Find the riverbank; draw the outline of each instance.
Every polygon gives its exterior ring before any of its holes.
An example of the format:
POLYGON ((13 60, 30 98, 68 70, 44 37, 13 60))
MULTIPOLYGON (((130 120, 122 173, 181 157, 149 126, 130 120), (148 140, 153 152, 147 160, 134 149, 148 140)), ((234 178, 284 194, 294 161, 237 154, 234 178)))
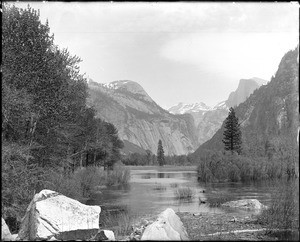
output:
POLYGON ((275 237, 267 234, 266 228, 258 223, 255 215, 250 216, 246 216, 241 214, 236 213, 224 214, 220 214, 202 213, 196 214, 184 212, 179 212, 175 214, 177 214, 180 218, 184 225, 187 231, 190 240, 197 240, 201 241, 210 240, 243 240, 266 241, 274 241, 279 240, 275 237))
MULTIPOLYGON (((195 214, 187 212, 177 212, 177 214, 183 223, 188 235, 189 240, 202 241, 212 240, 231 241, 249 240, 250 241, 278 241, 279 239, 273 235, 273 236, 268 232, 266 227, 258 223, 256 215, 247 216, 239 213, 221 213, 223 214, 201 213, 195 214)), ((128 241, 137 240, 139 241, 145 228, 156 220, 158 216, 143 216, 131 224, 131 226, 126 226, 132 228, 125 233, 118 233, 121 228, 111 227, 106 228, 115 231, 116 240, 128 241)))

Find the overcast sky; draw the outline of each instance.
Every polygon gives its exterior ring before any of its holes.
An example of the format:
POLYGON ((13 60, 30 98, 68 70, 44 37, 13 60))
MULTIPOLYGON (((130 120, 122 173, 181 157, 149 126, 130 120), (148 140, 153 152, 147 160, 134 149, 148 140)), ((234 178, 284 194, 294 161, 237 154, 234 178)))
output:
POLYGON ((228 98, 229 93, 237 88, 239 80, 243 78, 259 77, 269 81, 274 74, 283 55, 289 50, 295 48, 299 41, 299 5, 295 3, 207 3, 195 2, 136 3, 73 2, 69 3, 53 2, 38 3, 34 2, 16 3, 15 6, 26 7, 28 3, 35 9, 40 9, 42 24, 48 18, 51 31, 54 35, 56 44, 63 48, 68 48, 71 54, 79 56, 83 61, 81 65, 81 72, 86 74, 95 81, 103 83, 119 80, 130 80, 138 82, 159 105, 165 108, 169 107, 180 102, 190 103, 197 102, 204 102, 211 107, 228 98))

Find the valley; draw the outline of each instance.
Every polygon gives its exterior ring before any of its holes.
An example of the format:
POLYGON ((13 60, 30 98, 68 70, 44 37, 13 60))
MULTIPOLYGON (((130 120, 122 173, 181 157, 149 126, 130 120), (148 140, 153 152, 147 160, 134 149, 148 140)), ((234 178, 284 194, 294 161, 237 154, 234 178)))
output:
POLYGON ((125 153, 132 153, 131 146, 135 145, 141 148, 140 152, 145 153, 146 150, 150 150, 155 155, 158 141, 160 138, 164 144, 166 155, 186 155, 192 153, 202 144, 211 138, 221 126, 228 113, 229 108, 236 106, 243 102, 258 88, 268 81, 258 78, 252 78, 250 79, 241 79, 236 90, 230 93, 226 101, 221 102, 212 108, 203 103, 186 104, 180 103, 166 110, 160 107, 147 93, 139 84, 133 81, 115 81, 103 84, 98 83, 90 79, 89 84, 89 105, 95 108, 98 117, 114 124, 117 128, 121 139, 126 142, 124 147, 125 153), (129 142, 134 145, 129 145, 129 142))
POLYGON ((134 3, 126 4, 115 2, 105 3, 24 2, 3 2, 2 11, 2 159, 1 194, 2 216, 1 241, 28 241, 79 240, 83 241, 192 240, 270 240, 299 241, 299 231, 299 3, 262 4, 234 3, 134 3))

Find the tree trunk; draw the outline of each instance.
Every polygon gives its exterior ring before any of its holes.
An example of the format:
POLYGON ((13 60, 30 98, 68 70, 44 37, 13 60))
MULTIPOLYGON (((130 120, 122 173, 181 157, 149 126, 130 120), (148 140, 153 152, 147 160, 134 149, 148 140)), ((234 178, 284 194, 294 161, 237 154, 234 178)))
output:
POLYGON ((83 166, 83 157, 85 152, 87 148, 87 142, 86 140, 85 145, 83 152, 81 154, 80 164, 80 168, 84 167, 83 166))
POLYGON ((29 129, 30 134, 28 135, 30 135, 29 146, 28 150, 28 154, 26 158, 26 162, 28 165, 29 160, 30 152, 34 138, 35 130, 36 130, 37 122, 39 120, 35 120, 34 122, 34 118, 35 117, 31 116, 30 123, 30 131, 29 129))

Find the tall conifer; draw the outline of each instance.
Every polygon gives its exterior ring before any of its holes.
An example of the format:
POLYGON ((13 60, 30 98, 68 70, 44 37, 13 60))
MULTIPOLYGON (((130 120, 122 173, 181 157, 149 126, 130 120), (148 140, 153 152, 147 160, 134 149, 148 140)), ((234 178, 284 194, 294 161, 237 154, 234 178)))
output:
POLYGON ((242 143, 242 134, 240 128, 240 126, 238 122, 238 118, 236 117, 234 109, 231 107, 229 111, 230 111, 228 116, 225 121, 225 129, 224 134, 223 132, 224 137, 222 141, 223 142, 225 146, 225 150, 229 150, 233 153, 235 151, 239 154, 241 153, 242 149, 241 145, 242 143))
POLYGON ((158 143, 157 158, 158 163, 161 167, 162 166, 165 164, 164 149, 163 151, 162 141, 160 139, 158 143))

